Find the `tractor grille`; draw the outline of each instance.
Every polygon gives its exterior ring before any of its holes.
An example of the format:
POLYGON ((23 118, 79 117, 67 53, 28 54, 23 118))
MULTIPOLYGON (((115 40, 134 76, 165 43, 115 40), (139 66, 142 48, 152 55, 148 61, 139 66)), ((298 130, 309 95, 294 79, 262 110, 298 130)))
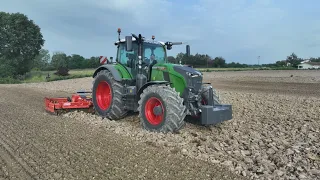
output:
POLYGON ((200 76, 196 76, 198 77, 189 77, 188 80, 188 85, 189 87, 194 89, 195 92, 199 92, 201 88, 202 82, 202 77, 200 76))

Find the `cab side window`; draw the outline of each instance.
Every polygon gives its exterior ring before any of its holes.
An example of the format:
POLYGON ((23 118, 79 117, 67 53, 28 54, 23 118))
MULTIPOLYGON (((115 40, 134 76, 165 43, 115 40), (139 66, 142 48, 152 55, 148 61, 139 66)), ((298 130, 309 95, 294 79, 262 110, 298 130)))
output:
POLYGON ((131 52, 126 51, 126 47, 124 43, 123 42, 120 46, 119 51, 118 58, 121 64, 127 65, 128 64, 128 60, 131 59, 136 60, 136 59, 138 56, 138 47, 136 43, 133 43, 133 51, 131 52))
POLYGON ((150 58, 152 54, 152 52, 150 48, 146 48, 145 50, 144 48, 144 57, 143 61, 148 64, 150 64, 151 59, 150 58))

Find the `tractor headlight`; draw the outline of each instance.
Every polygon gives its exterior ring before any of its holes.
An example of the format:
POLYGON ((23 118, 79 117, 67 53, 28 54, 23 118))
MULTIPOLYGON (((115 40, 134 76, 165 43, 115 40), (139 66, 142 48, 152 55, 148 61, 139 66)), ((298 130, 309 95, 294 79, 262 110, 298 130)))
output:
POLYGON ((198 77, 199 75, 200 74, 195 74, 188 72, 186 72, 187 75, 191 77, 198 77))

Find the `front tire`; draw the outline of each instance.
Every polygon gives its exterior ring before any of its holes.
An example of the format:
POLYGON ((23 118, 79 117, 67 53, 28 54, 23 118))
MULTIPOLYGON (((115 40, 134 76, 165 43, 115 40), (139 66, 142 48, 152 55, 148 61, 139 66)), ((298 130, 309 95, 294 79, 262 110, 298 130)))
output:
POLYGON ((138 111, 139 109, 139 115, 143 128, 149 131, 166 133, 169 132, 176 132, 180 130, 185 124, 184 120, 186 116, 186 108, 183 104, 183 100, 176 91, 172 88, 168 86, 162 85, 151 85, 144 90, 140 97, 138 111))
POLYGON ((125 116, 127 115, 127 112, 124 108, 124 103, 122 100, 122 96, 124 93, 124 89, 122 84, 114 80, 114 78, 111 73, 107 70, 102 70, 97 73, 93 84, 92 95, 93 104, 95 109, 95 110, 100 116, 105 117, 111 120, 116 120, 121 119, 125 116))

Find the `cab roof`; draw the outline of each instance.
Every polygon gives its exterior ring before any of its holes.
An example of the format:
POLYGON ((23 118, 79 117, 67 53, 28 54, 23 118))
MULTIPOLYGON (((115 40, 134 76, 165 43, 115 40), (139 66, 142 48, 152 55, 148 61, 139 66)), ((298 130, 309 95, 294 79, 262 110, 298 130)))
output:
MULTIPOLYGON (((153 44, 163 45, 164 47, 165 43, 161 41, 156 41, 150 40, 143 38, 144 42, 150 43, 153 44)), ((115 45, 118 45, 119 42, 121 43, 125 42, 125 39, 121 39, 120 41, 117 41, 116 40, 115 45)), ((136 40, 133 36, 132 39, 133 42, 136 41, 136 40)))

